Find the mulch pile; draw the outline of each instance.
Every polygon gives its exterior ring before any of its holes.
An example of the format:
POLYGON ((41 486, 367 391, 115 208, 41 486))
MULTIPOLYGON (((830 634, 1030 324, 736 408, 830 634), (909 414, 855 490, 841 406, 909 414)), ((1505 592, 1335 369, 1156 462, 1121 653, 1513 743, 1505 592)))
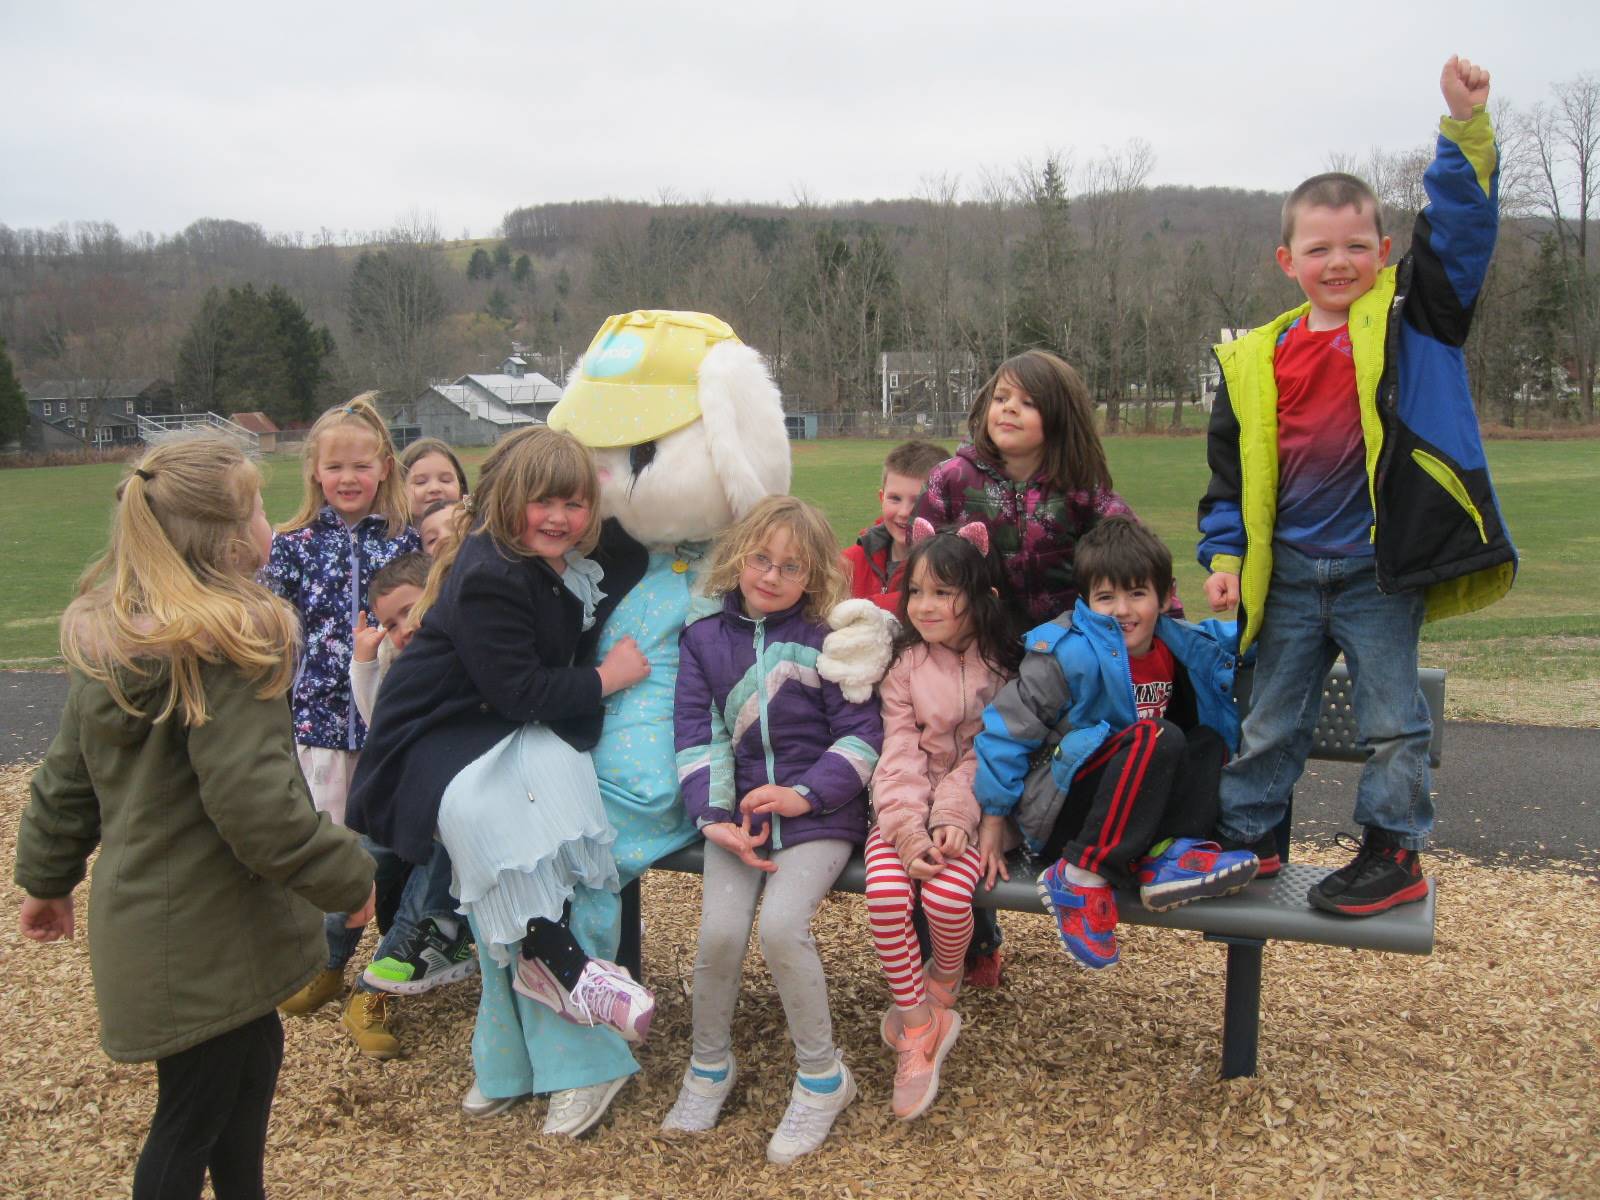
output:
MULTIPOLYGON (((787 1170, 766 1165, 763 1145, 786 1104, 793 1063, 777 998, 754 950, 734 1033, 742 1078, 717 1131, 689 1141, 657 1134, 688 1057, 690 976, 700 900, 698 879, 661 873, 646 880, 647 976, 661 1005, 638 1079, 624 1090, 599 1130, 578 1143, 540 1136, 541 1100, 488 1123, 465 1122, 457 1104, 471 1081, 470 1036, 477 989, 472 982, 395 1005, 407 1058, 384 1064, 361 1059, 341 1032, 338 1005, 287 1023, 287 1048, 268 1150, 268 1188, 276 1197, 515 1196, 1094 1197, 1600 1196, 1600 885, 1560 871, 1529 872, 1436 855, 1428 860, 1441 891, 1437 951, 1430 959, 1275 943, 1268 948, 1259 1077, 1217 1080, 1224 953, 1198 936, 1123 926, 1122 966, 1094 977, 1069 965, 1044 917, 1003 914, 1007 961, 1004 987, 963 997, 964 1028, 934 1110, 909 1126, 888 1112, 892 1062, 876 1038, 885 997, 858 897, 830 897, 815 927, 830 978, 836 1033, 862 1088, 822 1152, 787 1170)), ((36 947, 16 933, 17 891, 7 886, 0 911, 5 986, 0 991, 0 1195, 36 1198, 124 1195, 155 1094, 152 1067, 111 1063, 101 1054, 82 923, 75 942, 36 947)), ((10 862, 28 773, 0 768, 0 858, 10 862)))

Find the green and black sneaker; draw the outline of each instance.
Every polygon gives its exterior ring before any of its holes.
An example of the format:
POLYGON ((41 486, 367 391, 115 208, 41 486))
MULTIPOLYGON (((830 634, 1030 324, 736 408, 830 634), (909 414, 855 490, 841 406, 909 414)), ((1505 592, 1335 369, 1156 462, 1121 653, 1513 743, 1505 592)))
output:
POLYGON ((478 968, 476 952, 468 933, 466 922, 462 920, 455 939, 446 937, 432 918, 423 918, 413 936, 393 954, 372 962, 363 973, 363 981, 372 988, 393 994, 416 995, 471 977, 478 968))

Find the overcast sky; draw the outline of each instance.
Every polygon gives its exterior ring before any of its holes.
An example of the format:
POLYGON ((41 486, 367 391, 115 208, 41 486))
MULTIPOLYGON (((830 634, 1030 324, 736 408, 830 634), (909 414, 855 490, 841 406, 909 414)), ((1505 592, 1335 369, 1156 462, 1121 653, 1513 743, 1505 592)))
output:
POLYGON ((322 3, 144 5, 0 0, 0 222, 18 227, 88 219, 112 220, 124 231, 174 232, 203 215, 254 221, 277 233, 382 229, 414 213, 432 218, 447 236, 490 234, 508 208, 548 201, 616 197, 790 201, 800 190, 819 201, 911 195, 941 172, 973 185, 980 174, 1056 148, 1082 159, 1138 136, 1153 145, 1156 183, 1283 189, 1324 166, 1329 152, 1408 147, 1428 139, 1442 108, 1436 82, 1443 59, 1458 51, 1490 67, 1496 92, 1523 106, 1548 97, 1550 84, 1600 69, 1600 5, 1590 0, 1469 0, 1451 5, 1403 0, 1033 3, 876 0, 718 3, 322 3))

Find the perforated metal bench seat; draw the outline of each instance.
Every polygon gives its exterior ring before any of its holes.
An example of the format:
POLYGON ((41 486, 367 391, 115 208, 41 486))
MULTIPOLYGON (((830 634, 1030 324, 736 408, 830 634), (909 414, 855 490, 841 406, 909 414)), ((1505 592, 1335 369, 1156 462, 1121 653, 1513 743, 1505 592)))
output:
MULTIPOLYGON (((1195 931, 1227 946, 1221 1073, 1224 1078, 1256 1073, 1262 955, 1267 940, 1282 940, 1421 955, 1432 953, 1435 923, 1435 891, 1431 880, 1426 898, 1368 918, 1345 918, 1310 907, 1307 890, 1329 872, 1325 868, 1287 862, 1289 817, 1278 833, 1286 862, 1277 877, 1254 882, 1235 896, 1190 904, 1164 913, 1147 912, 1133 893, 1118 894, 1119 919, 1124 923, 1195 931)), ((1338 761, 1363 761, 1369 755, 1356 730, 1348 672, 1340 662, 1325 681, 1311 758, 1338 761)), ((975 896, 976 905, 1042 914, 1044 910, 1035 889, 1035 869, 1018 856, 1012 859, 1011 879, 975 896)), ((1433 722, 1430 759, 1435 768, 1441 763, 1445 671, 1423 668, 1418 677, 1433 722)), ((642 949, 638 943, 638 883, 624 889, 623 942, 618 958, 638 972, 642 949)), ((657 861, 655 868, 697 873, 702 871, 703 843, 697 843, 657 861)), ((865 878, 864 862, 858 851, 837 881, 834 890, 863 894, 865 878)), ((1236 684, 1236 700, 1242 712, 1249 710, 1250 672, 1243 671, 1236 684)))

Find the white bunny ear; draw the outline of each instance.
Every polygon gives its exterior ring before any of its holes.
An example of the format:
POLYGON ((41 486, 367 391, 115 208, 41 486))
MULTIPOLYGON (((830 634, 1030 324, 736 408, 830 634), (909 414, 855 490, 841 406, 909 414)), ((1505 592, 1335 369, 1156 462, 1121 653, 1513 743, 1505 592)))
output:
POLYGON ((767 495, 787 493, 790 483, 790 454, 780 394, 757 350, 741 343, 730 341, 718 343, 703 357, 698 374, 698 397, 711 464, 736 521, 767 495))

